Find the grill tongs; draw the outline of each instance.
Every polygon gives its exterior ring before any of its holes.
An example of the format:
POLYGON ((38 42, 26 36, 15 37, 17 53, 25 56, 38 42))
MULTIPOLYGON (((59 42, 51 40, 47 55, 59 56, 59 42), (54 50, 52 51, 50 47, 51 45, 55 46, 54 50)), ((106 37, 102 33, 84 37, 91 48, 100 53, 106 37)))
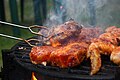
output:
MULTIPOLYGON (((27 29, 33 34, 41 36, 45 38, 48 38, 39 32, 36 32, 32 30, 33 28, 44 29, 48 30, 47 27, 37 25, 33 25, 28 27, 24 26, 11 23, 0 21, 1 24, 4 24, 17 27, 25 29, 27 29)), ((13 39, 17 40, 21 40, 26 42, 27 43, 31 46, 36 46, 32 44, 31 45, 30 41, 35 41, 40 42, 40 40, 36 39, 28 39, 28 40, 21 38, 16 37, 3 34, 0 34, 0 36, 1 36, 13 39)))

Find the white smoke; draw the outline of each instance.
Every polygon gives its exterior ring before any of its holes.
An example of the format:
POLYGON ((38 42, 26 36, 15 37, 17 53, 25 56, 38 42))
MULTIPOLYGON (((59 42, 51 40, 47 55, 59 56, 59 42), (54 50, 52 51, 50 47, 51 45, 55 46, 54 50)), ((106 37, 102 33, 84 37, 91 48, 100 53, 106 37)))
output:
POLYGON ((59 3, 62 5, 58 7, 55 9, 59 11, 58 12, 57 15, 54 9, 50 10, 50 12, 48 14, 47 21, 46 19, 45 25, 48 26, 54 26, 62 23, 70 19, 71 18, 78 22, 79 23, 83 24, 84 25, 90 25, 91 17, 91 12, 93 11, 90 11, 90 6, 88 5, 93 5, 94 7, 94 9, 95 15, 92 16, 95 16, 95 26, 105 27, 106 26, 118 24, 118 21, 116 19, 120 20, 120 18, 116 17, 116 15, 113 15, 117 13, 116 12, 115 10, 120 10, 120 8, 117 7, 117 8, 114 6, 120 5, 116 3, 120 2, 119 0, 57 0, 55 1, 59 3), (115 11, 115 13, 113 12, 115 11), (113 20, 114 19, 116 20, 113 20))

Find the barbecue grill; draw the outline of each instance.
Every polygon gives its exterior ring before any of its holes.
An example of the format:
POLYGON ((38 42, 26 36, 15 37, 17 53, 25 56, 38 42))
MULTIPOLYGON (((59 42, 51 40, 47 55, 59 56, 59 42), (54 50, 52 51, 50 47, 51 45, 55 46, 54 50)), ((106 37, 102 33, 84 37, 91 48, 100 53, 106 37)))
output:
MULTIPOLYGON (((35 72, 36 77, 40 79, 45 80, 80 80, 78 79, 91 80, 97 79, 100 80, 102 79, 107 80, 119 80, 120 78, 120 68, 116 65, 111 62, 110 63, 109 57, 107 58, 103 56, 102 57, 104 62, 103 62, 101 70, 95 75, 90 76, 89 74, 90 72, 90 65, 89 61, 82 61, 84 62, 80 65, 76 67, 72 68, 60 69, 62 68, 55 67, 48 65, 44 66, 39 64, 36 65, 31 63, 29 56, 29 54, 31 50, 32 47, 25 42, 22 41, 18 43, 9 50, 2 50, 3 66, 3 68, 1 70, 1 78, 4 80, 31 80, 32 71, 33 72, 35 72)), ((34 44, 37 42, 31 41, 32 44, 34 44)), ((39 37, 34 37, 35 39, 39 37)), ((42 43, 38 45, 43 45, 42 43)))
POLYGON ((33 75, 34 72, 34 76, 38 79, 36 80, 82 80, 95 80, 93 79, 102 80, 100 79, 109 80, 120 80, 120 68, 116 65, 111 62, 108 56, 102 56, 102 66, 100 71, 96 74, 91 76, 89 73, 90 73, 90 68, 91 68, 90 64, 90 60, 85 60, 78 66, 72 68, 68 68, 62 69, 64 68, 55 67, 51 66, 48 64, 45 66, 41 64, 33 64, 30 59, 29 54, 33 45, 34 47, 35 45, 40 46, 45 45, 44 43, 42 34, 37 33, 33 31, 32 30, 31 28, 47 28, 40 26, 34 26, 26 27, 14 24, 3 22, 0 21, 0 23, 6 24, 9 25, 18 27, 23 28, 29 29, 31 33, 36 34, 41 36, 36 36, 26 40, 24 39, 11 36, 2 34, 0 34, 0 36, 2 36, 14 39, 21 40, 23 40, 22 41, 13 46, 10 50, 2 50, 3 68, 1 68, 1 71, 0 76, 2 79, 3 80, 31 80, 31 78, 33 75), (38 42, 39 41, 41 42, 38 42))

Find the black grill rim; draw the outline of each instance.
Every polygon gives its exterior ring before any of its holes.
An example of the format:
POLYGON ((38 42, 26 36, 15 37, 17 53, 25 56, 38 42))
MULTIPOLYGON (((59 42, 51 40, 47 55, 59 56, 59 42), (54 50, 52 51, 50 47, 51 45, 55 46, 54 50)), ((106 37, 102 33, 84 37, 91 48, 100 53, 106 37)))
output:
MULTIPOLYGON (((90 66, 85 66, 88 67, 89 70, 87 70, 89 73, 87 74, 81 74, 81 72, 79 70, 78 72, 74 70, 74 68, 61 69, 61 68, 49 66, 44 66, 39 64, 39 65, 32 64, 30 61, 29 56, 26 57, 28 57, 27 59, 20 56, 20 57, 18 57, 20 52, 17 51, 18 54, 17 53, 17 57, 16 54, 16 52, 14 52, 18 49, 16 48, 19 47, 23 45, 23 47, 27 47, 31 48, 27 43, 20 41, 22 42, 19 42, 12 47, 11 49, 12 51, 11 56, 13 56, 15 61, 21 66, 27 69, 40 74, 53 77, 57 78, 72 79, 88 79, 86 80, 91 79, 89 80, 94 79, 99 79, 97 80, 104 79, 106 80, 115 79, 116 73, 117 75, 116 71, 119 67, 113 64, 109 61, 110 62, 110 66, 108 65, 110 67, 110 71, 108 68, 108 70, 106 69, 107 72, 105 72, 105 75, 103 71, 99 71, 98 74, 91 76, 90 77, 89 72, 90 74, 90 66), (78 73, 80 72, 80 74, 78 73)), ((107 65, 106 63, 102 65, 104 66, 103 67, 107 65)), ((81 65, 79 66, 83 66, 85 65, 81 65)), ((108 64, 108 61, 107 62, 108 64)))

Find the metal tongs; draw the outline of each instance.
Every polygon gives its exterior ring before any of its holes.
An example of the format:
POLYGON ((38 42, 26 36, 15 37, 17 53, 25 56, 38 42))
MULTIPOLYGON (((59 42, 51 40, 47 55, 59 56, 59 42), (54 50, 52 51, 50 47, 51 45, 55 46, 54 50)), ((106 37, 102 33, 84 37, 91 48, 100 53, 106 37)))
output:
MULTIPOLYGON (((0 23, 8 25, 17 27, 25 29, 27 29, 33 34, 41 36, 45 38, 47 38, 47 37, 40 33, 33 31, 32 28, 36 28, 49 30, 47 28, 47 27, 37 25, 33 25, 28 27, 24 26, 11 23, 0 21, 0 23)), ((28 40, 16 37, 3 34, 0 34, 0 36, 1 36, 13 39, 17 40, 21 40, 26 42, 27 43, 31 46, 36 46, 32 44, 31 45, 30 41, 39 41, 37 42, 41 41, 37 39, 28 39, 28 40)))

